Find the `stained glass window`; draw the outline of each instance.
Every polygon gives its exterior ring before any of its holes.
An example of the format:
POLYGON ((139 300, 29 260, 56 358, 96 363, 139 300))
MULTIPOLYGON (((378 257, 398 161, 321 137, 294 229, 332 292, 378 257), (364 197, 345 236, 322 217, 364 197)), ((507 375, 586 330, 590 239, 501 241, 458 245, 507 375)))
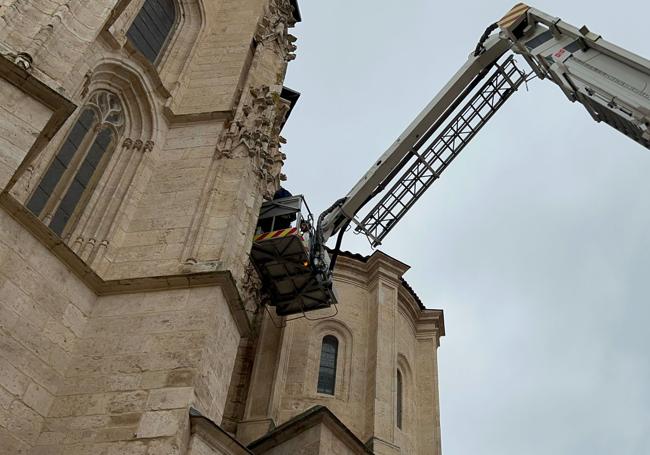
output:
POLYGON ((45 221, 52 215, 49 225, 52 230, 61 236, 83 196, 98 180, 96 176, 106 153, 113 150, 119 134, 123 130, 124 120, 123 110, 118 97, 104 90, 93 93, 34 191, 26 204, 28 209, 45 221))
POLYGON ((127 32, 127 36, 138 51, 140 51, 150 62, 154 63, 165 45, 173 27, 176 17, 175 7, 172 0, 145 0, 144 4, 127 32))
POLYGON ((61 235, 79 202, 84 192, 90 185, 92 177, 96 170, 101 159, 110 146, 113 140, 113 131, 107 128, 100 131, 96 137, 77 173, 61 202, 50 223, 50 228, 59 235, 61 235))
POLYGON ((73 157, 83 141, 97 120, 95 112, 91 108, 86 108, 79 117, 44 176, 29 200, 26 207, 36 215, 40 215, 62 177, 64 173, 70 165, 73 157))
POLYGON ((338 347, 338 341, 336 337, 329 335, 324 337, 322 342, 317 392, 334 395, 335 390, 336 374, 338 347))

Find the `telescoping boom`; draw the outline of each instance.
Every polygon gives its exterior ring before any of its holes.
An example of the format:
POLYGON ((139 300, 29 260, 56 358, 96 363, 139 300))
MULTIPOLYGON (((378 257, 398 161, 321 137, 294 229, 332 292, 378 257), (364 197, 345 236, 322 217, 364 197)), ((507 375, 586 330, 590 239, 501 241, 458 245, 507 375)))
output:
POLYGON ((650 150, 650 62, 605 40, 585 27, 577 28, 557 18, 521 3, 514 7, 499 21, 488 28, 468 60, 398 138, 379 158, 346 196, 338 200, 319 216, 310 251, 311 268, 324 287, 331 289, 331 274, 343 233, 352 222, 356 231, 366 235, 373 246, 378 246, 389 232, 513 93, 532 75, 551 81, 558 85, 570 101, 581 103, 595 121, 606 123, 650 150), (527 74, 516 65, 513 53, 521 55, 533 71, 527 74), (331 261, 324 244, 337 233, 338 239, 331 261), (366 204, 380 195, 379 201, 359 219, 359 215, 366 204))
POLYGON ((373 247, 378 245, 503 105, 522 85, 535 76, 556 83, 570 101, 581 103, 595 121, 606 123, 650 150, 650 61, 611 44, 585 27, 578 28, 524 4, 517 4, 498 22, 488 27, 466 62, 398 138, 377 160, 346 196, 339 199, 318 217, 314 229, 310 212, 299 216, 304 200, 300 197, 286 198, 267 202, 260 216, 260 232, 254 239, 251 255, 270 294, 270 305, 275 306, 277 314, 286 316, 324 308, 337 302, 332 286, 332 275, 343 234, 351 224, 357 232, 366 235, 373 247), (331 255, 324 245, 336 234, 338 240, 331 255), (531 69, 523 71, 514 59, 518 53, 531 69), (291 218, 296 220, 295 228, 286 223, 291 218))

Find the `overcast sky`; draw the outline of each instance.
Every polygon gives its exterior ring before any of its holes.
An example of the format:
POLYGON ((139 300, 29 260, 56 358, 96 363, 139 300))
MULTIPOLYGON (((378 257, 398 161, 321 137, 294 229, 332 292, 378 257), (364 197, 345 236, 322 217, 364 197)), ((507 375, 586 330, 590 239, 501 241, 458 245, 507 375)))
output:
MULTIPOLYGON (((428 307, 445 309, 447 333, 439 350, 439 363, 443 449, 445 455, 486 454, 511 455, 650 454, 650 153, 606 125, 595 124, 580 105, 570 103, 553 83, 537 80, 513 97, 389 236, 380 249, 412 266, 406 277, 428 307)), ((343 196, 466 59, 486 26, 500 18, 512 5, 513 0, 470 1, 301 0, 303 20, 293 31, 299 38, 298 59, 291 63, 286 84, 303 94, 283 133, 287 140, 286 187, 295 194, 304 193, 316 214, 343 196)), ((645 0, 621 0, 614 2, 539 0, 534 6, 578 26, 584 25, 620 46, 650 59, 650 4, 645 0)), ((343 248, 369 254, 366 239, 348 234, 343 248)))

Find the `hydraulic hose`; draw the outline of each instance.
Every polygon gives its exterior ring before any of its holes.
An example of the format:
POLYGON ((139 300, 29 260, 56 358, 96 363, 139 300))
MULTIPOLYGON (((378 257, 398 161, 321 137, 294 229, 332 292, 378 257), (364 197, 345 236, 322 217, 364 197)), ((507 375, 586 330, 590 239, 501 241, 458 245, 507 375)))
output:
POLYGON ((477 57, 482 54, 485 50, 484 44, 492 32, 498 28, 498 23, 494 23, 487 27, 485 31, 481 37, 476 47, 473 56, 477 57))

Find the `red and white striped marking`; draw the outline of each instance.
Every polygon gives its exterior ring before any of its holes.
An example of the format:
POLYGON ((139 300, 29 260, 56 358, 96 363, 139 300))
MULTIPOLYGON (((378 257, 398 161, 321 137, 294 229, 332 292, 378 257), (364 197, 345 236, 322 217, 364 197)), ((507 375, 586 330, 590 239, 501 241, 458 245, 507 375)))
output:
POLYGON ((286 237, 292 235, 298 235, 298 228, 286 228, 288 229, 279 230, 266 233, 259 234, 254 237, 254 241, 257 242, 272 239, 286 237))
POLYGON ((529 6, 523 3, 518 3, 498 22, 499 27, 503 30, 507 29, 520 19, 530 8, 529 6))

